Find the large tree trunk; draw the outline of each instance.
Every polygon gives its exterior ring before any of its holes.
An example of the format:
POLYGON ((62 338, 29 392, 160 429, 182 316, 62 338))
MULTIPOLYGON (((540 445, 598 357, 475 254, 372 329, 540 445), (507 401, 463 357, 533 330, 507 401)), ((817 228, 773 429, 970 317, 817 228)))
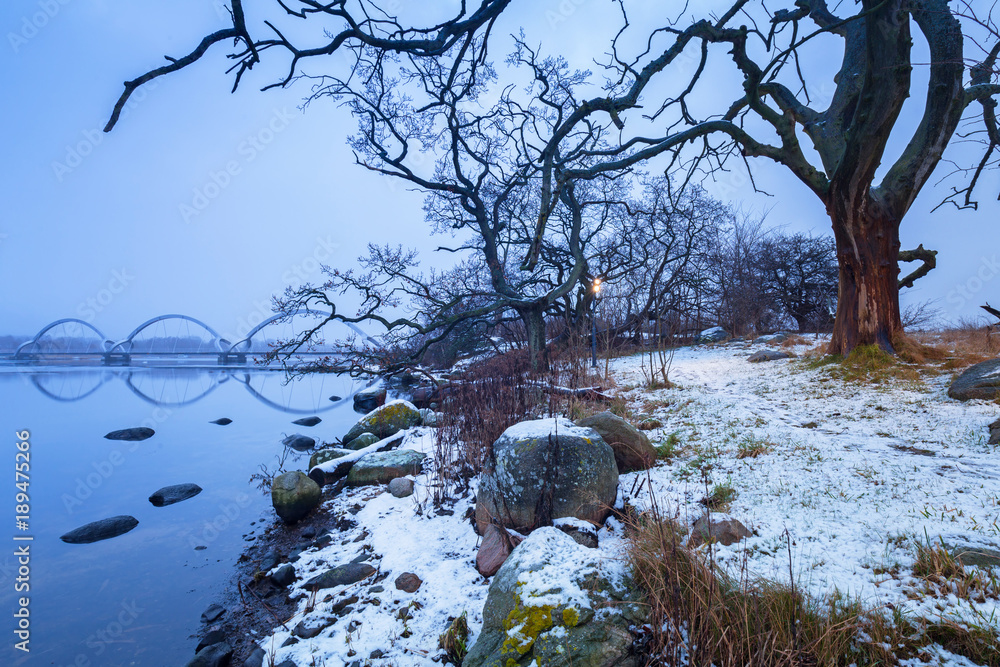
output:
POLYGON ((547 371, 548 367, 544 310, 540 307, 519 309, 518 313, 526 327, 528 348, 531 359, 532 370, 536 372, 547 371))
POLYGON ((875 344, 888 353, 894 353, 893 341, 902 333, 898 293, 899 220, 890 219, 870 197, 864 197, 864 201, 852 207, 853 201, 833 201, 829 208, 836 241, 839 269, 839 294, 837 310, 829 352, 846 356, 857 346, 875 344))

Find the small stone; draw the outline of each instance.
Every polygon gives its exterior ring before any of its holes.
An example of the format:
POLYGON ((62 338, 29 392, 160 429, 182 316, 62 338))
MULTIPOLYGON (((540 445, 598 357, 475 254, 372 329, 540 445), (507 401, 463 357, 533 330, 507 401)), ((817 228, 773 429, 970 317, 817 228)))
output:
POLYGON ((164 487, 154 492, 148 499, 155 507, 161 507, 171 505, 191 498, 202 492, 202 488, 196 484, 189 483, 164 487))
POLYGON ((303 639, 310 639, 319 635, 324 628, 322 626, 312 627, 307 626, 305 620, 301 621, 293 628, 292 633, 297 636, 303 639))
POLYGON ((501 567, 515 547, 523 538, 513 534, 494 524, 489 524, 485 530, 482 542, 476 555, 476 570, 486 578, 493 576, 501 567))
POLYGON ((383 586, 377 585, 378 586, 373 586, 369 589, 369 593, 374 594, 384 592, 384 589, 385 590, 383 586))
POLYGON ((267 656, 264 650, 257 645, 244 663, 243 667, 264 667, 264 662, 267 656))
POLYGON ((291 423, 302 426, 312 427, 320 423, 323 420, 317 416, 309 416, 311 417, 306 417, 295 420, 291 423))
POLYGON ((742 523, 735 519, 715 520, 702 516, 697 520, 692 528, 691 535, 688 542, 688 546, 694 548, 711 540, 725 546, 731 545, 753 535, 742 523))
POLYGON ((196 653, 195 657, 187 663, 187 667, 221 667, 228 664, 233 652, 232 648, 228 643, 224 642, 207 646, 196 653))
POLYGON ((110 432, 104 436, 106 439, 124 441, 142 441, 151 437, 156 433, 153 429, 146 427, 135 427, 126 429, 118 430, 110 432))
POLYGON ((294 636, 289 636, 281 645, 281 647, 286 647, 294 645, 299 643, 299 639, 294 636))
POLYGON ((276 586, 282 587, 286 587, 295 581, 295 569, 293 565, 289 563, 282 566, 269 576, 271 580, 276 586))
POLYGON ((364 448, 379 441, 378 436, 370 433, 363 433, 350 440, 345 442, 344 449, 351 450, 359 450, 364 448))
POLYGON ((282 440, 282 444, 292 449, 299 451, 304 451, 315 447, 316 442, 313 438, 299 434, 293 434, 282 440))
POLYGON ((229 418, 224 417, 211 421, 210 423, 222 426, 225 426, 231 424, 233 420, 229 418))
POLYGON ((413 495, 414 489, 414 481, 411 479, 403 477, 391 479, 388 485, 388 489, 392 496, 396 498, 405 498, 413 495))
POLYGON ((221 606, 217 604, 212 604, 201 614, 201 621, 204 623, 213 623, 219 620, 224 615, 226 610, 221 606))
POLYGON ((225 641, 226 637, 225 633, 221 630, 216 629, 208 632, 204 636, 200 641, 196 648, 196 653, 201 651, 205 647, 221 643, 225 641))
POLYGON ((338 402, 344 399, 341 396, 337 395, 331 395, 328 400, 332 402, 338 402))
POLYGON ((399 590, 409 593, 413 593, 417 591, 423 583, 421 579, 415 574, 407 572, 400 575, 395 579, 395 587, 399 590))

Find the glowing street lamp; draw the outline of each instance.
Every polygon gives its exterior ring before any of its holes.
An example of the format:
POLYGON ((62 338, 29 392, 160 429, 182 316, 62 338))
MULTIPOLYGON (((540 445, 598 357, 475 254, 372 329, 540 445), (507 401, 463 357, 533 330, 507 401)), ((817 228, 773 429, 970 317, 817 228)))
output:
POLYGON ((596 341, 596 306, 597 302, 600 297, 601 284, 602 280, 598 277, 594 277, 592 285, 594 294, 594 308, 592 311, 592 327, 591 336, 592 358, 592 368, 597 368, 596 341))

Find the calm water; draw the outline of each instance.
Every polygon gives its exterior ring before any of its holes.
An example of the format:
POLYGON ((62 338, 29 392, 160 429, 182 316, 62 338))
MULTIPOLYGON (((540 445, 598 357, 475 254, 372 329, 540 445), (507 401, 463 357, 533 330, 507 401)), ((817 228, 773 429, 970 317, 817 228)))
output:
MULTIPOLYGON (((217 601, 249 534, 274 521, 269 499, 248 482, 263 462, 275 468, 284 435, 300 432, 326 442, 342 435, 356 418, 349 397, 363 386, 341 376, 316 376, 285 384, 282 372, 184 368, 0 368, 0 420, 7 443, 0 458, 0 518, 0 538, 0 611, 6 619, 0 665, 145 665, 156 667, 185 664, 193 655, 202 610, 217 601), (14 535, 30 535, 30 654, 15 649, 15 623, 17 570, 14 535), (30 430, 30 530, 23 532, 15 528, 15 432, 30 430), (64 544, 58 537, 81 524, 121 514, 133 515, 140 523, 133 531, 113 539, 86 545, 64 544), (205 490, 193 499, 159 509, 146 499, 162 486, 192 482, 205 490), (102 437, 111 430, 150 425, 157 434, 139 443, 109 441, 102 437), (324 422, 313 428, 292 425, 291 420, 316 413, 324 422), (234 420, 228 427, 208 423, 223 416, 234 420), (332 403, 331 395, 346 398, 332 403)), ((291 453, 285 463, 289 470, 306 466, 308 454, 291 453)))

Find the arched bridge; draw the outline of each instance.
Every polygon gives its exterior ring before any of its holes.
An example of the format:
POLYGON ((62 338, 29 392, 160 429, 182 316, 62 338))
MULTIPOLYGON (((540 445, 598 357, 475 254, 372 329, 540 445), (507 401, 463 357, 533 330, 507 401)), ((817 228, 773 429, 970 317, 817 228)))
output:
MULTIPOLYGON (((42 360, 82 360, 99 357, 108 365, 129 365, 134 357, 215 358, 219 364, 246 364, 251 358, 266 355, 272 341, 262 333, 269 327, 281 325, 297 318, 318 318, 325 314, 310 310, 301 310, 288 314, 277 314, 266 319, 232 342, 206 323, 193 317, 180 314, 166 314, 149 319, 138 326, 125 337, 116 341, 107 337, 90 322, 74 318, 60 319, 44 327, 31 339, 21 344, 12 356, 15 361, 42 360)), ((330 351, 307 350, 296 356, 329 355, 330 351)), ((363 331, 349 324, 354 331, 371 340, 363 331)))

